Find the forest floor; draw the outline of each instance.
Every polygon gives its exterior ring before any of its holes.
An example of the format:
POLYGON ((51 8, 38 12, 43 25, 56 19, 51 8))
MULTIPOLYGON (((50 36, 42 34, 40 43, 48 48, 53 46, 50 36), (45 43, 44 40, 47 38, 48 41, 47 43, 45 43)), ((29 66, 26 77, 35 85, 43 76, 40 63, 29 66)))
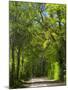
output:
MULTIPOLYGON (((42 87, 55 86, 63 86, 67 84, 64 82, 53 80, 49 80, 46 78, 32 78, 31 80, 27 81, 22 81, 25 88, 26 87, 30 88, 37 87, 42 87)), ((21 85, 21 87, 22 87, 22 86, 21 85)))

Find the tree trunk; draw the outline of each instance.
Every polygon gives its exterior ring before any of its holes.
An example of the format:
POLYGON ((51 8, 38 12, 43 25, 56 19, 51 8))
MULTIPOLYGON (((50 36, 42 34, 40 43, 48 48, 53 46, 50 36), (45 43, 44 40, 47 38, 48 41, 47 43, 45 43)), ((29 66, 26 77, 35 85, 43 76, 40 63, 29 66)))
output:
POLYGON ((12 47, 12 69, 10 73, 10 87, 14 85, 14 79, 15 69, 15 65, 14 52, 14 44, 12 47))
POLYGON ((19 75, 20 65, 20 47, 18 48, 17 57, 17 81, 19 79, 19 75))
POLYGON ((21 64, 22 62, 21 73, 21 79, 23 76, 23 69, 24 57, 24 49, 22 49, 22 59, 21 64))

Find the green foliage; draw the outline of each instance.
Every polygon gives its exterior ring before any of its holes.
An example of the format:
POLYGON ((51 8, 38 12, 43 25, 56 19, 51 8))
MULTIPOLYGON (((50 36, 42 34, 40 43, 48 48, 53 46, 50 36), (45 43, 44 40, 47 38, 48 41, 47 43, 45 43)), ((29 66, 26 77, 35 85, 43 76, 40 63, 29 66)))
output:
POLYGON ((57 62, 55 62, 54 67, 54 80, 59 80, 59 74, 60 70, 59 63, 57 62))
POLYGON ((64 79, 65 74, 64 72, 66 68, 65 52, 66 46, 65 47, 66 39, 66 35, 65 37, 66 29, 66 6, 61 4, 51 4, 33 3, 20 2, 14 1, 10 1, 9 4, 9 25, 10 43, 10 86, 13 87, 13 85, 17 87, 18 87, 19 80, 24 79, 22 80, 26 81, 34 77, 46 77, 50 79, 58 80, 62 80, 62 78, 64 79))

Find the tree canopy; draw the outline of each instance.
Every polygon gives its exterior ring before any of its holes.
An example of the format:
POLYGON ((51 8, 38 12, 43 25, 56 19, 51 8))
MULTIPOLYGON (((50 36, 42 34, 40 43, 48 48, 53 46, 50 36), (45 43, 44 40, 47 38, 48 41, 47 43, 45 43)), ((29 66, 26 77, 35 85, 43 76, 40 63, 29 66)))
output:
POLYGON ((48 77, 48 79, 51 79, 64 81, 66 76, 65 77, 66 73, 66 5, 62 4, 54 4, 38 3, 24 2, 10 1, 9 4, 9 26, 10 50, 10 86, 13 87, 17 87, 15 86, 20 84, 19 83, 17 84, 18 81, 22 79, 25 80, 29 80, 30 78, 37 77, 48 77))

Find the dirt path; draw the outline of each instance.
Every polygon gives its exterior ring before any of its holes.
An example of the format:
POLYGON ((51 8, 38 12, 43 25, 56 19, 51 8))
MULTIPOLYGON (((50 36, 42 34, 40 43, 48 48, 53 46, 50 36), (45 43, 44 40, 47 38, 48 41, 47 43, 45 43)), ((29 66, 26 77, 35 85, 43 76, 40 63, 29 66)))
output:
POLYGON ((28 81, 22 81, 25 88, 26 87, 30 88, 33 87, 41 87, 54 86, 64 86, 66 84, 63 82, 61 82, 53 80, 49 80, 46 78, 34 78, 28 81))

